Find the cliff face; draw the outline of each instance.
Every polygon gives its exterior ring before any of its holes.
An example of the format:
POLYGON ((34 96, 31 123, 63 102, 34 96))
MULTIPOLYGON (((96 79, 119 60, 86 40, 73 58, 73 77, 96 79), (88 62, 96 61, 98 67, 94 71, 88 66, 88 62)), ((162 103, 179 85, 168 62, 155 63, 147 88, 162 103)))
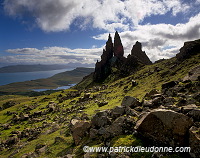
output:
POLYGON ((179 53, 177 55, 176 53, 176 58, 180 61, 181 61, 189 57, 198 53, 200 53, 200 39, 193 41, 185 42, 183 47, 181 48, 179 53))
POLYGON ((112 67, 114 67, 118 70, 119 74, 123 77, 129 74, 131 72, 129 71, 134 71, 139 65, 144 64, 142 65, 147 65, 152 64, 148 57, 142 49, 142 47, 141 43, 138 42, 134 45, 130 55, 126 58, 124 56, 124 49, 119 35, 117 31, 115 33, 114 40, 114 44, 112 43, 112 39, 109 33, 108 41, 106 43, 105 49, 103 49, 103 53, 101 56, 101 61, 97 61, 96 65, 95 66, 95 71, 93 76, 93 80, 96 82, 100 82, 105 80, 112 72, 112 67))

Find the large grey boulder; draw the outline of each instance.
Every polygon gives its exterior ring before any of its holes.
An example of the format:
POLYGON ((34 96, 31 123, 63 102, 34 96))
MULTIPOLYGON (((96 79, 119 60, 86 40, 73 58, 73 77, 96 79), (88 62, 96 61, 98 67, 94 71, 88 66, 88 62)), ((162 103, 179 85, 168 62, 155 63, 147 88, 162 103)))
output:
POLYGON ((173 146, 187 146, 188 144, 188 133, 189 129, 193 124, 192 119, 187 116, 183 114, 178 113, 171 110, 159 109, 157 109, 152 111, 145 114, 142 118, 138 120, 136 125, 135 127, 139 134, 152 141, 159 144, 163 144, 173 146))

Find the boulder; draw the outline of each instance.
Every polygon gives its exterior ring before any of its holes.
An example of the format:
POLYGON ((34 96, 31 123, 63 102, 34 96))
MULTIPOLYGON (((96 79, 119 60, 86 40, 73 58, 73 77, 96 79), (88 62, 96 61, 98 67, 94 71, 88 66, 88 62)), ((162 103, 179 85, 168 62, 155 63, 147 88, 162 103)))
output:
POLYGON ((138 99, 130 96, 125 96, 121 104, 121 106, 129 107, 133 108, 139 106, 140 106, 141 103, 140 103, 138 99))
POLYGON ((95 116, 93 116, 92 120, 91 118, 91 123, 92 127, 97 128, 104 127, 102 126, 109 125, 111 123, 110 119, 108 117, 108 112, 106 111, 101 111, 97 113, 96 112, 95 116))
POLYGON ((101 107, 108 104, 108 102, 107 101, 103 101, 101 102, 97 102, 98 106, 101 107))
POLYGON ((145 114, 142 118, 138 120, 135 128, 141 135, 148 139, 153 141, 154 142, 159 144, 163 144, 173 146, 187 146, 188 138, 188 132, 189 128, 193 125, 192 119, 185 115, 175 112, 171 110, 159 109, 157 109, 145 114))
POLYGON ((71 128, 72 136, 76 145, 78 145, 81 141, 82 139, 86 134, 88 132, 91 125, 92 124, 88 121, 82 121, 80 120, 74 124, 71 128))
POLYGON ((200 154, 200 128, 198 128, 194 126, 192 126, 189 131, 189 147, 191 147, 190 157, 191 156, 193 158, 198 158, 200 154))
POLYGON ((115 119, 115 118, 119 117, 125 113, 125 108, 121 106, 116 106, 115 108, 111 110, 111 117, 115 119))

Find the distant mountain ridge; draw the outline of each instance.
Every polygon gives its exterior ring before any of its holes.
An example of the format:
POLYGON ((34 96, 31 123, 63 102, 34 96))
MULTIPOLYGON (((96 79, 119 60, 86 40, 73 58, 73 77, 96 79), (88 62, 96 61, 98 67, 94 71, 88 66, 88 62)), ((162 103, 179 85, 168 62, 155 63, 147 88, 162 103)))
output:
POLYGON ((11 83, 6 85, 0 86, 0 95, 3 94, 14 94, 17 92, 25 92, 32 91, 32 89, 54 89, 61 86, 68 86, 71 84, 76 84, 82 80, 84 76, 86 76, 94 71, 94 68, 90 68, 78 67, 76 69, 69 71, 62 72, 54 75, 51 77, 43 79, 39 79, 28 81, 11 83))
POLYGON ((24 72, 28 72, 41 71, 45 71, 56 70, 70 68, 70 66, 66 65, 60 65, 56 64, 52 65, 43 65, 40 64, 36 65, 16 65, 1 67, 0 69, 0 73, 9 73, 24 72))

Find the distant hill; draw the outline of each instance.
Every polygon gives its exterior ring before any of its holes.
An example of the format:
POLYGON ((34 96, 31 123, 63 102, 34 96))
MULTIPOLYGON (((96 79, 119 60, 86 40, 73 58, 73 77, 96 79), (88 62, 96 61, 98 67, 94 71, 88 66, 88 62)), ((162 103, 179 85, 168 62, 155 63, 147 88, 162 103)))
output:
POLYGON ((58 87, 64 86, 68 86, 70 84, 75 84, 81 81, 83 78, 84 77, 88 75, 95 70, 93 69, 95 68, 86 68, 80 67, 71 71, 67 71, 65 72, 59 73, 49 78, 44 79, 40 79, 22 82, 17 82, 1 86, 0 87, 0 94, 5 94, 10 93, 14 94, 17 92, 26 92, 31 91, 34 89, 54 89, 58 87))
POLYGON ((41 71, 45 71, 56 70, 68 68, 70 67, 66 65, 56 65, 58 64, 50 65, 43 65, 39 64, 37 65, 16 65, 1 67, 0 69, 0 73, 8 73, 23 72, 28 72, 41 71))

